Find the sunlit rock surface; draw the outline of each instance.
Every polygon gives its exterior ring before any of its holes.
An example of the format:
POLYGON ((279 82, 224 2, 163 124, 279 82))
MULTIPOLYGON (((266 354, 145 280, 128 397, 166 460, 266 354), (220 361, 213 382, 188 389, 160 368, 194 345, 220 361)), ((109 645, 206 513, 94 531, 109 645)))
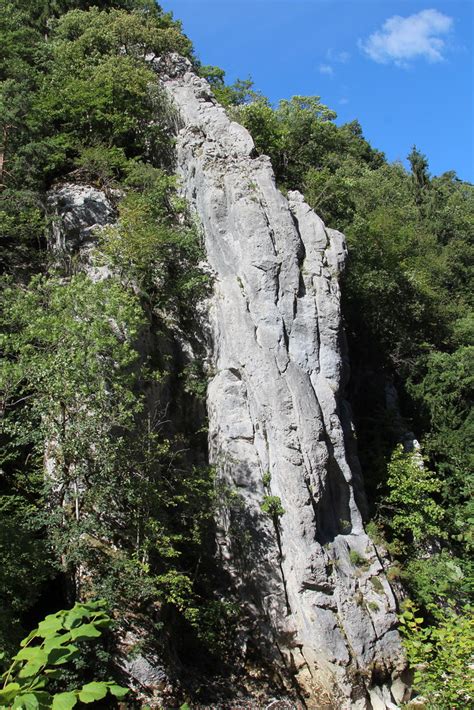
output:
POLYGON ((347 253, 343 234, 327 228, 296 191, 284 196, 276 187, 269 158, 256 155, 251 136, 241 125, 231 121, 213 98, 207 82, 193 74, 189 62, 175 55, 162 59, 150 59, 176 110, 177 170, 182 179, 183 192, 202 226, 207 258, 215 279, 208 317, 211 333, 211 379, 208 390, 210 457, 218 472, 223 501, 218 538, 220 555, 241 596, 243 606, 259 621, 262 637, 270 634, 275 652, 309 695, 308 707, 362 708, 397 707, 387 686, 404 664, 396 625, 395 600, 380 559, 362 524, 364 496, 353 444, 349 409, 343 398, 345 367, 338 278, 347 253))

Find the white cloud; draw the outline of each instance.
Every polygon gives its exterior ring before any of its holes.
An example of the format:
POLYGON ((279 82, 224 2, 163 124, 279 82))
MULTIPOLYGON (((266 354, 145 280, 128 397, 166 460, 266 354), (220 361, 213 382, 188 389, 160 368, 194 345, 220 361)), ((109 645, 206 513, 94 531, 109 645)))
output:
POLYGON ((326 56, 329 61, 341 63, 347 63, 350 58, 349 52, 345 51, 336 51, 330 48, 326 51, 326 56))
POLYGON ((359 41, 360 48, 373 60, 380 63, 387 63, 392 61, 399 66, 406 66, 409 60, 422 57, 431 62, 438 62, 443 60, 443 51, 445 47, 445 40, 439 37, 448 33, 453 26, 453 19, 434 9, 428 9, 406 17, 394 16, 386 20, 381 29, 375 32, 364 42, 359 41))
POLYGON ((331 76, 335 73, 333 69, 330 65, 326 64, 320 64, 318 68, 318 69, 321 74, 325 74, 331 76))
POLYGON ((341 97, 339 100, 339 104, 342 105, 347 105, 349 103, 349 99, 346 97, 341 97))

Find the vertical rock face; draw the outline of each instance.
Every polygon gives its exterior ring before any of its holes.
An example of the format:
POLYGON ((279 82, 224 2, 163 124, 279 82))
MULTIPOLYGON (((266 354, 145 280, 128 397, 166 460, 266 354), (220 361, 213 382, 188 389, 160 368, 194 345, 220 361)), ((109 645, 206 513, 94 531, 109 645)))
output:
POLYGON ((392 698, 387 686, 377 687, 404 663, 396 627, 395 600, 378 555, 362 524, 363 493, 351 441, 350 419, 342 395, 345 373, 338 276, 347 254, 343 234, 327 228, 296 191, 285 197, 277 190, 269 158, 255 155, 252 139, 243 127, 231 121, 213 98, 207 83, 192 72, 188 62, 175 56, 152 62, 177 111, 177 163, 185 195, 202 223, 207 257, 216 280, 209 315, 212 338, 212 377, 208 391, 210 452, 227 502, 221 515, 218 545, 224 566, 230 571, 246 608, 269 629, 275 647, 309 695, 309 706, 316 708, 325 700, 337 708, 391 707, 392 698))

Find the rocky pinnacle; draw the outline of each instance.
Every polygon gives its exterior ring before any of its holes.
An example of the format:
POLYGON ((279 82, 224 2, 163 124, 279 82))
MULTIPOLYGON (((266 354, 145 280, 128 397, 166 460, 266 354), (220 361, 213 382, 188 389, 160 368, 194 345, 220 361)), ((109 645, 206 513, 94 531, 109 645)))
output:
POLYGON ((257 156, 251 136, 244 127, 231 120, 215 100, 207 82, 196 75, 188 61, 173 55, 160 59, 149 58, 176 111, 176 160, 184 194, 201 225, 208 263, 215 279, 207 317, 211 338, 211 363, 208 402, 210 459, 217 471, 223 502, 218 534, 219 555, 244 605, 269 632, 272 645, 307 696, 307 706, 347 708, 397 707, 389 687, 404 663, 397 627, 396 603, 380 557, 363 527, 364 494, 353 442, 349 407, 343 398, 347 368, 341 323, 339 277, 347 255, 344 235, 326 227, 297 191, 284 196, 277 188, 269 157, 257 156))

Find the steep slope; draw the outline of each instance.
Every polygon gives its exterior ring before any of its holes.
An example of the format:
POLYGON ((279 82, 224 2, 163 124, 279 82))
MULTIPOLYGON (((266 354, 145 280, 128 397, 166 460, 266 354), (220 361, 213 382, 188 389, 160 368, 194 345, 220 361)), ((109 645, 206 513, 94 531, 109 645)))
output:
MULTIPOLYGON (((249 132, 229 119, 213 98, 207 83, 192 72, 189 62, 175 55, 162 59, 150 59, 177 110, 177 168, 183 182, 183 191, 202 223, 208 261, 216 279, 210 309, 212 376, 208 391, 210 457, 218 471, 225 498, 220 522, 219 545, 222 561, 231 572, 245 605, 271 629, 276 646, 317 708, 324 689, 338 708, 369 707, 367 690, 378 679, 386 679, 404 663, 396 630, 395 601, 377 552, 364 531, 362 521, 363 493, 351 441, 350 421, 342 393, 345 369, 343 336, 341 332, 338 274, 345 261, 344 235, 326 228, 295 191, 284 197, 276 187, 269 158, 256 156, 249 132)), ((379 708, 392 701, 387 688, 370 689, 370 698, 379 708)))

